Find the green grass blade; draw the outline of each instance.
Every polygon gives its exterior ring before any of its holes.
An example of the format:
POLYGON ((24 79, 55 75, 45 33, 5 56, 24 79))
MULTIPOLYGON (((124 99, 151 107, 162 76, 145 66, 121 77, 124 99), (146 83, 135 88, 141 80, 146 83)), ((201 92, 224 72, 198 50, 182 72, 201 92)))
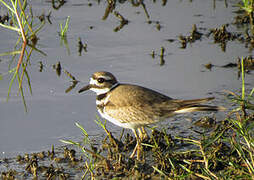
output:
POLYGON ((81 129, 81 130, 83 134, 84 135, 88 137, 88 133, 86 131, 83 127, 83 125, 82 127, 79 123, 75 123, 76 126, 81 129))
POLYGON ((19 85, 19 89, 22 99, 22 100, 25 110, 26 113, 28 109, 27 108, 27 107, 24 94, 22 84, 22 79, 20 79, 19 75, 17 72, 17 77, 19 85))
POLYGON ((27 0, 23 0, 23 4, 22 9, 25 10, 27 6, 27 0))
POLYGON ((244 66, 244 59, 242 56, 241 61, 241 65, 242 79, 242 100, 246 99, 245 98, 245 82, 244 75, 245 77, 244 66))
POLYGON ((26 103, 24 94, 23 89, 21 86, 20 91, 22 98, 22 100, 25 110, 26 113, 28 110, 26 103))
POLYGON ((11 12, 15 13, 15 10, 13 9, 7 4, 2 0, 0 0, 1 3, 5 5, 4 6, 10 10, 11 12))
POLYGON ((151 147, 151 148, 155 148, 155 146, 150 144, 145 143, 141 143, 143 147, 144 146, 151 147))
POLYGON ((2 53, 0 53, 0 56, 4 56, 13 55, 20 54, 21 53, 20 49, 19 51, 14 51, 2 53))
POLYGON ((43 21, 37 29, 33 31, 32 35, 36 34, 37 33, 42 29, 45 24, 45 21, 43 21))
POLYGON ((253 88, 249 95, 251 98, 254 92, 254 88, 253 88))
POLYGON ((184 166, 185 165, 179 164, 179 166, 183 168, 183 169, 189 173, 191 173, 193 172, 184 166))
MULTIPOLYGON (((16 77, 18 72, 16 71, 14 72, 16 73, 14 73, 10 82, 8 92, 6 101, 8 102, 10 95, 12 85, 16 77)), ((14 69, 16 70, 16 68, 14 69)))
POLYGON ((161 175, 165 177, 168 177, 169 178, 165 173, 157 168, 158 167, 152 166, 155 171, 156 171, 161 175))
POLYGON ((46 52, 45 54, 42 50, 40 50, 37 48, 29 44, 28 45, 29 47, 36 51, 44 56, 47 56, 46 52))
POLYGON ((68 16, 66 21, 65 26, 63 30, 63 31, 65 35, 68 29, 69 25, 70 16, 68 16))
POLYGON ((64 140, 60 139, 59 141, 65 143, 65 144, 78 145, 79 147, 80 144, 70 140, 64 140))
POLYGON ((66 33, 69 27, 69 24, 70 16, 68 16, 66 21, 65 24, 64 28, 63 29, 63 25, 64 24, 60 23, 60 36, 63 37, 61 38, 66 37, 66 33))
POLYGON ((29 89, 29 90, 32 95, 32 90, 30 78, 28 72, 27 73, 26 69, 24 69, 25 76, 26 76, 29 89))
POLYGON ((222 137, 224 133, 226 130, 225 128, 224 130, 220 132, 217 136, 210 140, 209 138, 209 141, 204 145, 204 149, 205 148, 209 146, 215 142, 222 137))
POLYGON ((14 73, 12 72, 16 71, 16 67, 8 71, 8 73, 14 73))
POLYGON ((0 27, 1 26, 8 29, 19 32, 21 32, 19 28, 14 27, 0 23, 0 27))
POLYGON ((98 118, 100 117, 96 115, 96 119, 98 120, 93 120, 97 123, 96 124, 100 126, 105 130, 106 126, 106 120, 104 121, 104 125, 102 122, 100 118, 98 118))

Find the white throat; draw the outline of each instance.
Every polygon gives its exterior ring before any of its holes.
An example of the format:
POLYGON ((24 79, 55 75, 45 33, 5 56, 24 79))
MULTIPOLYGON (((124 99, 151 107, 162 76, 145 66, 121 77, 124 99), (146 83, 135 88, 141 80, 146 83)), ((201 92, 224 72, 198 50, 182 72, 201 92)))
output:
POLYGON ((110 88, 105 88, 101 89, 95 88, 91 88, 89 89, 93 91, 98 95, 104 94, 110 91, 110 88))

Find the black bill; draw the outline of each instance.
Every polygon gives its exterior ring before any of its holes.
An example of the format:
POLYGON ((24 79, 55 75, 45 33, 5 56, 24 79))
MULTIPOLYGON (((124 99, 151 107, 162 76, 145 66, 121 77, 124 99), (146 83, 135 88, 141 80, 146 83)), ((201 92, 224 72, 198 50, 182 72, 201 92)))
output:
POLYGON ((80 93, 84 91, 89 90, 91 87, 91 85, 86 85, 88 86, 85 86, 78 91, 78 93, 80 93))

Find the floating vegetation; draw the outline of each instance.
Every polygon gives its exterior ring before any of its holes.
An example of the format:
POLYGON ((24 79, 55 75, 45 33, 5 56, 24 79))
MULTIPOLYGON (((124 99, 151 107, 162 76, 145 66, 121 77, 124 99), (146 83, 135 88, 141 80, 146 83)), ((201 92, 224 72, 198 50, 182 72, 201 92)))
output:
POLYGON ((155 58, 155 52, 156 51, 152 50, 151 54, 150 54, 153 59, 155 58))
POLYGON ((160 66, 163 66, 165 63, 164 57, 165 55, 164 56, 165 50, 165 49, 162 45, 161 49, 160 58, 160 66))
POLYGON ((104 16, 103 14, 102 20, 106 20, 110 13, 112 13, 115 8, 115 2, 116 4, 115 0, 107 0, 107 4, 108 3, 106 8, 105 11, 104 16))
MULTIPOLYGON (((254 58, 252 56, 248 56, 243 58, 243 63, 245 71, 248 72, 251 70, 254 70, 254 58)), ((237 67, 238 65, 239 70, 241 70, 241 65, 242 67, 241 63, 241 59, 239 58, 238 57, 238 62, 237 67)))
POLYGON ((226 50, 226 45, 228 41, 232 41, 240 37, 242 35, 238 34, 234 34, 230 32, 227 31, 226 26, 228 25, 223 25, 219 28, 217 28, 211 29, 208 35, 209 37, 211 33, 213 35, 214 43, 219 43, 223 52, 227 51, 226 50))
MULTIPOLYGON (((124 25, 128 24, 129 21, 122 16, 119 12, 114 9, 116 9, 116 5, 117 1, 115 0, 107 0, 107 7, 105 9, 104 16, 103 14, 102 20, 106 20, 108 17, 110 13, 114 13, 114 15, 120 19, 120 25, 115 28, 114 29, 115 32, 117 32, 124 27, 124 25)), ((133 0, 131 0, 131 4, 135 7, 143 6, 142 7, 148 20, 149 23, 150 21, 150 17, 146 8, 146 6, 143 0, 137 0, 139 1, 133 0)), ((120 2, 122 3, 126 2, 124 1, 120 2)))
POLYGON ((69 72, 68 71, 64 69, 64 73, 70 78, 73 79, 71 80, 77 82, 76 78, 69 72))
POLYGON ((249 17, 246 13, 245 14, 243 10, 239 10, 235 13, 237 13, 237 16, 234 17, 234 22, 232 23, 238 26, 238 27, 242 26, 246 24, 249 24, 250 22, 249 17))
POLYGON ((162 46, 160 49, 160 53, 161 54, 157 55, 154 50, 152 50, 151 54, 150 54, 153 59, 155 58, 155 56, 159 56, 160 60, 160 66, 163 66, 165 63, 165 58, 164 60, 165 56, 165 48, 162 46))
POLYGON ((242 74, 241 71, 242 71, 242 67, 245 71, 245 73, 249 73, 252 70, 254 70, 254 58, 253 60, 252 56, 249 56, 245 57, 243 59, 243 56, 241 60, 239 57, 237 61, 238 73, 238 77, 239 79, 242 74))
POLYGON ((80 37, 78 39, 78 52, 80 57, 82 53, 82 51, 87 52, 87 44, 85 43, 83 44, 80 37))
POLYGON ((167 0, 162 0, 162 6, 165 6, 167 4, 167 0))
POLYGON ((69 93, 71 90, 75 88, 79 81, 72 81, 72 83, 65 91, 65 93, 69 93))
POLYGON ((214 65, 212 63, 208 63, 203 66, 209 70, 211 70, 214 65))
POLYGON ((253 0, 242 0, 242 4, 239 5, 241 9, 243 9, 248 16, 249 18, 250 26, 252 33, 253 35, 254 33, 254 29, 253 22, 254 24, 253 17, 253 10, 254 12, 253 4, 253 0))
POLYGON ((157 21, 156 24, 156 28, 159 32, 160 31, 162 27, 159 21, 157 21))
POLYGON ((227 41, 236 39, 237 37, 237 36, 227 31, 226 26, 228 25, 223 25, 219 28, 215 28, 210 30, 210 34, 212 34, 214 39, 214 43, 223 43, 227 41))
POLYGON ((45 13, 43 11, 42 13, 39 17, 38 15, 38 19, 42 22, 45 21, 45 13))
POLYGON ((51 11, 47 14, 49 15, 45 15, 44 11, 39 17, 38 15, 38 19, 42 22, 45 21, 46 17, 50 25, 51 24, 52 24, 50 17, 51 17, 51 11))
POLYGON ((118 18, 120 19, 120 25, 115 28, 114 31, 117 32, 122 29, 125 25, 127 25, 129 21, 122 16, 119 12, 115 11, 114 10, 114 15, 118 18))
POLYGON ((60 76, 62 71, 62 69, 60 61, 56 62, 58 63, 52 65, 52 67, 56 72, 57 76, 60 76))
POLYGON ((166 39, 166 41, 170 42, 168 43, 172 43, 177 40, 173 39, 166 39))
POLYGON ((51 11, 50 11, 47 16, 46 16, 49 23, 50 24, 52 24, 50 17, 51 19, 51 11))
POLYGON ((237 67, 237 63, 233 63, 232 62, 228 63, 220 67, 226 68, 230 68, 237 67))
POLYGON ((3 24, 7 23, 8 22, 10 18, 8 14, 1 16, 0 17, 0 23, 3 24))
POLYGON ((57 64, 52 65, 52 67, 56 72, 57 76, 61 76, 62 71, 70 78, 72 83, 65 91, 65 93, 71 92, 70 91, 74 88, 75 88, 79 81, 68 71, 64 69, 61 65, 60 61, 56 63, 57 64))
POLYGON ((149 22, 150 20, 150 16, 147 10, 146 6, 144 2, 144 0, 136 0, 138 1, 134 0, 131 0, 132 5, 136 7, 139 7, 141 5, 143 9, 148 20, 149 22))
POLYGON ((254 70, 254 60, 252 56, 248 56, 246 57, 242 57, 243 61, 238 57, 236 61, 237 62, 231 62, 221 66, 216 65, 209 63, 204 65, 204 67, 210 70, 212 69, 212 67, 229 68, 236 68, 238 73, 238 78, 240 78, 242 69, 242 64, 244 67, 245 73, 250 73, 250 71, 254 70))
POLYGON ((192 28, 191 34, 188 36, 184 36, 180 35, 179 38, 180 43, 181 41, 181 48, 185 49, 187 47, 187 43, 193 43, 197 40, 200 40, 203 34, 197 31, 197 28, 195 24, 194 24, 192 28))
POLYGON ((65 91, 65 93, 67 93, 71 91, 71 90, 75 88, 79 81, 77 80, 76 79, 71 73, 64 69, 64 73, 70 78, 73 80, 71 81, 72 83, 65 91))
POLYGON ((65 0, 51 0, 52 5, 53 9, 57 10, 61 8, 66 2, 65 0))
POLYGON ((197 126, 205 128, 210 128, 215 127, 216 123, 216 118, 214 118, 207 116, 203 116, 205 117, 202 117, 193 124, 196 126, 197 126))
POLYGON ((39 72, 42 72, 44 67, 44 66, 42 62, 43 61, 39 61, 39 72))

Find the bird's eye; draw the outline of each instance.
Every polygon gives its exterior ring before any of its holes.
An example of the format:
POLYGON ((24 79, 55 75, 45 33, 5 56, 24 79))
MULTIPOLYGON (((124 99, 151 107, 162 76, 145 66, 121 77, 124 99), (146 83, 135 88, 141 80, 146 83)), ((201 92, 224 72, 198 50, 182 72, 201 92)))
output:
POLYGON ((106 80, 103 78, 99 78, 96 80, 100 83, 102 83, 106 80))

